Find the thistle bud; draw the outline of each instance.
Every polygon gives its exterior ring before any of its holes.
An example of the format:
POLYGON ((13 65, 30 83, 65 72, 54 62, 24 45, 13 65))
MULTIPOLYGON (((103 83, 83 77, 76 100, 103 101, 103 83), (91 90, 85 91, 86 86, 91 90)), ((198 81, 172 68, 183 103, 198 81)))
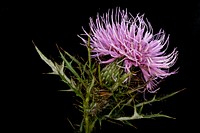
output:
POLYGON ((114 83, 121 77, 124 70, 124 69, 120 67, 119 62, 115 61, 111 63, 106 65, 103 69, 102 68, 101 75, 102 83, 106 84, 106 85, 110 86, 114 83))

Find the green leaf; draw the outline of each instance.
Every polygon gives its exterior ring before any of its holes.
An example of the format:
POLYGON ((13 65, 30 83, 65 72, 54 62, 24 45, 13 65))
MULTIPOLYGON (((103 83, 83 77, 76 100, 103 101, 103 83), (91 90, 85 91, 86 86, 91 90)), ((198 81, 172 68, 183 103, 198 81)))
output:
POLYGON ((186 90, 184 89, 186 88, 182 89, 178 91, 171 93, 161 97, 156 98, 156 95, 154 95, 154 97, 150 100, 136 104, 135 106, 138 107, 148 104, 155 102, 161 101, 174 95, 184 90, 186 90))
MULTIPOLYGON (((65 54, 69 57, 70 57, 70 59, 72 59, 72 61, 73 61, 78 64, 78 66, 82 66, 82 63, 66 51, 61 48, 60 48, 57 45, 58 49, 61 49, 62 51, 64 51, 65 54)), ((59 51, 60 51, 60 50, 59 51)))
POLYGON ((118 107, 120 107, 120 105, 123 101, 124 103, 124 100, 121 100, 116 106, 112 108, 112 109, 109 113, 108 115, 105 115, 110 118, 110 117, 115 109, 118 107))
POLYGON ((80 78, 78 74, 71 65, 71 63, 67 61, 63 54, 59 51, 59 52, 61 56, 61 57, 65 63, 67 69, 69 69, 76 77, 80 79, 80 78))
POLYGON ((50 66, 54 74, 58 74, 57 69, 54 63, 49 59, 39 50, 35 44, 34 45, 37 52, 41 58, 46 64, 50 66))
POLYGON ((143 115, 143 118, 150 118, 150 119, 158 117, 163 117, 172 119, 176 119, 176 118, 166 115, 158 113, 157 114, 145 115, 143 115))
POLYGON ((71 73, 76 77, 78 81, 82 83, 85 88, 87 88, 87 87, 84 82, 83 80, 76 71, 73 67, 72 67, 70 62, 66 60, 65 56, 63 55, 61 51, 59 51, 59 52, 61 56, 61 57, 65 63, 66 66, 65 67, 69 70, 70 70, 71 73))
POLYGON ((116 120, 125 121, 130 120, 139 119, 143 118, 143 116, 137 113, 136 106, 134 109, 134 114, 130 117, 122 117, 116 118, 116 120))

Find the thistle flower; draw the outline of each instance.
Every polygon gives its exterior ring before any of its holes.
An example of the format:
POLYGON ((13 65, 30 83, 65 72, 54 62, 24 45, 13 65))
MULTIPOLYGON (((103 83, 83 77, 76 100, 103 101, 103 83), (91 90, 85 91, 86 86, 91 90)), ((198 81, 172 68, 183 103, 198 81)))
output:
MULTIPOLYGON (((90 44, 92 51, 92 55, 91 56, 98 59, 100 63, 111 63, 117 59, 121 58, 123 62, 123 66, 126 72, 130 72, 132 66, 139 67, 143 74, 144 79, 147 83, 147 84, 143 91, 155 92, 158 84, 160 80, 168 76, 176 73, 177 69, 170 72, 169 69, 174 65, 176 61, 178 56, 178 52, 176 48, 170 53, 166 54, 169 42, 169 36, 162 30, 155 34, 153 34, 153 29, 150 23, 146 18, 144 21, 144 15, 137 14, 135 18, 129 13, 125 10, 120 10, 120 8, 116 8, 116 10, 109 11, 105 14, 100 17, 99 13, 94 21, 91 17, 89 22, 90 30, 90 34, 83 29, 86 36, 90 37, 90 44)), ((83 41, 83 45, 87 46, 87 40, 79 36, 83 41)))

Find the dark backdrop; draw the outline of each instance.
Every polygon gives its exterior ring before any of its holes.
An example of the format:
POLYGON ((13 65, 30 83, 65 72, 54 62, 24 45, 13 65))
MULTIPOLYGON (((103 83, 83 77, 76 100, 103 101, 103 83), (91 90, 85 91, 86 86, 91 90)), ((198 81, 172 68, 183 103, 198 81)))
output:
POLYGON ((82 117, 78 111, 74 108, 75 96, 71 93, 59 92, 58 89, 65 89, 66 85, 60 81, 57 76, 41 74, 46 72, 50 72, 50 68, 42 61, 36 52, 31 41, 33 40, 40 50, 47 56, 59 61, 56 45, 57 44, 73 55, 86 56, 86 49, 80 45, 81 40, 76 35, 83 33, 82 26, 88 29, 89 17, 96 17, 97 12, 104 13, 110 8, 120 7, 122 9, 127 9, 133 16, 138 13, 145 14, 152 25, 155 34, 161 28, 165 30, 167 34, 170 34, 170 41, 169 49, 177 48, 179 52, 179 57, 175 67, 180 67, 178 74, 168 77, 161 85, 161 92, 168 93, 185 88, 187 89, 176 95, 157 105, 151 106, 163 111, 163 113, 176 117, 176 120, 166 119, 145 120, 144 119, 133 122, 139 129, 135 129, 127 126, 119 126, 111 123, 103 122, 102 129, 95 132, 117 131, 124 132, 136 132, 140 133, 148 131, 149 132, 175 131, 186 130, 193 132, 197 128, 196 120, 199 121, 199 115, 197 110, 198 104, 198 66, 199 61, 198 56, 200 20, 200 2, 184 1, 185 2, 155 1, 139 1, 131 0, 127 1, 123 0, 111 0, 106 2, 100 1, 63 3, 59 4, 51 2, 42 5, 33 3, 24 7, 12 8, 1 8, 1 39, 2 44, 1 53, 4 78, 6 86, 2 87, 6 94, 6 98, 3 98, 5 108, 8 109, 5 121, 11 127, 27 132, 42 132, 69 133, 73 131, 67 119, 79 124, 82 117))

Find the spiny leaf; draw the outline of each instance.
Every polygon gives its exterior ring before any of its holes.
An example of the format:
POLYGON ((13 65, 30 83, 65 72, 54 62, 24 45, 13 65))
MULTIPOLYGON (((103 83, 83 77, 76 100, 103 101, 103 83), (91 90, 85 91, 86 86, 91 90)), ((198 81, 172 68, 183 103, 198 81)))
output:
POLYGON ((176 118, 166 115, 158 113, 157 114, 145 115, 143 115, 143 118, 150 118, 151 119, 157 117, 163 117, 172 119, 176 119, 176 118))
POLYGON ((186 89, 187 88, 183 88, 183 89, 176 91, 172 93, 166 95, 162 97, 157 98, 156 101, 160 101, 166 99, 175 95, 176 94, 177 94, 182 91, 186 89))
POLYGON ((122 100, 114 107, 113 108, 107 116, 108 117, 110 117, 115 109, 120 106, 121 103, 125 101, 123 100, 122 100))
POLYGON ((156 98, 156 95, 154 95, 154 97, 150 100, 136 104, 136 107, 138 107, 148 104, 155 102, 161 101, 174 95, 184 90, 186 90, 184 89, 186 88, 182 89, 178 91, 171 93, 161 97, 156 98))
POLYGON ((45 63, 51 67, 52 71, 56 74, 58 74, 58 72, 57 72, 55 64, 42 53, 37 47, 34 43, 33 41, 33 43, 37 52, 41 58, 45 63))
POLYGON ((71 58, 74 62, 78 64, 79 67, 83 66, 82 65, 82 63, 70 54, 66 51, 61 48, 60 49, 57 45, 58 49, 59 49, 63 50, 66 55, 71 58))
POLYGON ((67 61, 63 54, 59 51, 61 56, 61 57, 65 63, 66 64, 66 68, 70 70, 77 78, 80 78, 78 74, 74 69, 69 61, 67 61))
POLYGON ((71 82, 67 77, 67 80, 65 75, 63 75, 59 74, 60 78, 64 81, 63 82, 67 83, 67 84, 70 88, 70 89, 74 91, 76 95, 83 99, 84 99, 82 92, 75 87, 77 86, 74 86, 73 82, 71 82), (68 82, 68 80, 69 80, 69 81, 68 82))
POLYGON ((77 80, 82 83, 85 88, 87 88, 87 87, 84 82, 83 80, 76 71, 71 65, 72 64, 68 61, 66 59, 62 53, 62 52, 59 51, 59 52, 61 56, 61 57, 65 63, 67 69, 71 71, 69 72, 71 72, 75 75, 73 76, 76 76, 77 80))
POLYGON ((135 106, 134 110, 134 114, 130 117, 122 117, 116 118, 116 120, 125 121, 130 120, 139 119, 143 118, 143 116, 137 113, 137 110, 135 106))

